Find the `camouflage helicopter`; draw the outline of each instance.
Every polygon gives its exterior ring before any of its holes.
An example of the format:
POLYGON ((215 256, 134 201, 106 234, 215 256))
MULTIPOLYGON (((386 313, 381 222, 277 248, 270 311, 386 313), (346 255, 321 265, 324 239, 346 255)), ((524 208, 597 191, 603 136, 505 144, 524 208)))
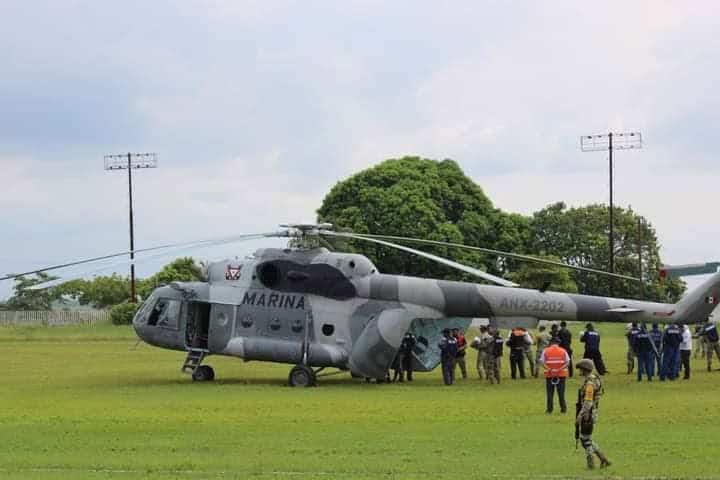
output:
MULTIPOLYGON (((214 380, 214 369, 203 363, 209 355, 225 355, 245 359, 293 364, 288 377, 288 385, 303 387, 314 385, 321 370, 331 367, 362 377, 383 378, 394 359, 406 332, 413 332, 418 340, 413 352, 413 368, 418 371, 430 371, 439 364, 440 358, 437 345, 443 329, 457 326, 466 329, 474 317, 488 318, 500 328, 524 324, 532 328, 540 319, 594 322, 660 321, 688 323, 709 316, 720 297, 720 272, 714 275, 676 304, 670 304, 554 292, 543 289, 525 289, 507 280, 457 262, 392 242, 397 241, 463 248, 523 260, 543 262, 623 278, 629 277, 512 253, 444 242, 389 236, 335 232, 330 224, 292 224, 281 231, 233 237, 227 241, 274 237, 289 237, 297 247, 288 249, 266 248, 243 260, 227 260, 209 264, 207 282, 176 282, 157 288, 145 301, 133 319, 133 326, 140 339, 153 346, 187 352, 181 371, 189 371, 196 382, 214 380), (384 274, 366 257, 358 254, 334 252, 306 241, 312 238, 342 238, 374 243, 424 257, 496 284, 491 285, 384 274)), ((74 265, 97 260, 89 259, 64 265, 74 265)), ((148 251, 168 247, 162 246, 134 252, 148 251)))

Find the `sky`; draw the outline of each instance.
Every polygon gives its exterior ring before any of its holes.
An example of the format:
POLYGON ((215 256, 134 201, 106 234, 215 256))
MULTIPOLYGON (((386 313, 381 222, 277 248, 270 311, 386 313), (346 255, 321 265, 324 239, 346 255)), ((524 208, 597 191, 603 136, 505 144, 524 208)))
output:
MULTIPOLYGON (((5 0, 0 5, 0 273, 23 271, 53 263, 128 249, 127 176, 103 170, 103 155, 130 152, 157 152, 159 168, 137 171, 134 177, 136 247, 275 230, 280 223, 313 221, 324 196, 335 183, 384 159, 410 155, 455 160, 500 209, 528 215, 558 200, 576 206, 609 201, 607 152, 580 152, 579 136, 611 132, 642 132, 643 149, 615 152, 614 202, 644 215, 657 230, 665 263, 686 263, 717 260, 720 229, 715 213, 718 174, 716 156, 720 117, 720 6, 715 2, 604 2, 601 9, 584 2, 418 1, 78 1, 5 0)), ((192 252, 195 257, 213 259, 246 255, 258 247, 282 245, 278 239, 192 252)), ((163 262, 137 266, 141 275, 148 275, 163 262)), ((0 282, 0 298, 9 296, 11 282, 0 282)))

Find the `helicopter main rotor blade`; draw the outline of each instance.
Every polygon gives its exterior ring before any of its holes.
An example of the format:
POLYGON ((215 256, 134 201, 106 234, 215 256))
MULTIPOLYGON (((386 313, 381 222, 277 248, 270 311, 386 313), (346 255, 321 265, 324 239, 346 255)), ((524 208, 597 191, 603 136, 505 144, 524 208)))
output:
POLYGON ((639 278, 590 268, 571 265, 556 261, 520 254, 479 247, 447 242, 420 239, 409 237, 369 234, 354 234, 361 237, 384 239, 431 245, 460 248, 470 250, 511 258, 522 261, 535 262, 588 272, 628 280, 637 281, 641 281, 639 278))
POLYGON ((434 261, 467 273, 474 275, 483 279, 503 286, 512 287, 517 287, 518 284, 490 274, 481 270, 470 267, 451 260, 408 247, 371 237, 341 232, 334 232, 323 230, 319 232, 322 235, 348 238, 375 243, 411 253, 434 261))
POLYGON ((244 234, 214 239, 168 244, 116 253, 54 265, 38 269, 17 274, 11 274, 0 277, 0 281, 18 278, 22 276, 35 274, 84 264, 98 262, 126 255, 155 251, 165 249, 187 247, 201 246, 218 242, 227 243, 249 239, 256 239, 268 237, 283 236, 287 236, 287 232, 275 232, 255 234, 244 234))

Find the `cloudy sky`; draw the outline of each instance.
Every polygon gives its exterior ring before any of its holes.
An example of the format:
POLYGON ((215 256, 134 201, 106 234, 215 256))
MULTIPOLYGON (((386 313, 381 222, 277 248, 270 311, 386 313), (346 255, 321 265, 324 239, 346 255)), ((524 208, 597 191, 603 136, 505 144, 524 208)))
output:
MULTIPOLYGON (((324 195, 335 182, 384 159, 408 154, 455 159, 501 209, 528 214, 560 199, 575 206, 608 200, 607 153, 581 153, 579 136, 612 131, 642 131, 643 150, 616 153, 615 202, 644 214, 658 230, 665 262, 684 263, 717 259, 720 228, 716 215, 718 133, 720 129, 720 8, 716 2, 604 2, 601 8, 586 2, 260 1, 58 1, 8 0, 0 3, 0 272, 20 271, 45 264, 127 248, 127 183, 123 173, 103 171, 103 155, 131 151, 159 153, 159 169, 136 172, 136 246, 274 229, 278 223, 313 220, 324 195)), ((196 254, 209 258, 248 253, 259 246, 258 242, 196 254)), ((8 295, 10 282, 0 282, 0 298, 8 295)))

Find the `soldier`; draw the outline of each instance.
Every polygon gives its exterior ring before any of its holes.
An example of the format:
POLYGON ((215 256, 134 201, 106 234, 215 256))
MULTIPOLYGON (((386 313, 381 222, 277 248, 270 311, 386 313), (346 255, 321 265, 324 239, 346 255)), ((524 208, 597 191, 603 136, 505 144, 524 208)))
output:
POLYGON ((540 362, 544 365, 545 370, 546 390, 546 413, 551 414, 553 410, 553 404, 554 390, 557 389, 561 413, 566 413, 567 409, 565 398, 565 393, 566 381, 568 374, 568 365, 570 361, 569 355, 563 348, 559 346, 559 339, 552 337, 550 346, 542 351, 540 362))
POLYGON ((487 357, 488 361, 488 366, 486 367, 489 373, 488 377, 491 384, 496 383, 500 384, 501 374, 501 361, 503 354, 503 340, 498 329, 496 327, 492 327, 491 347, 488 351, 487 357))
POLYGON ((479 379, 483 379, 488 378, 489 372, 486 368, 487 360, 487 353, 492 344, 492 337, 489 335, 487 326, 484 325, 480 327, 480 337, 475 337, 470 346, 478 351, 477 355, 476 366, 479 379))
POLYGON ((588 358, 592 360, 598 371, 599 375, 604 375, 606 371, 599 345, 600 345, 600 333, 594 330, 594 326, 589 322, 586 326, 586 330, 580 334, 579 339, 580 342, 585 344, 585 350, 582 358, 588 358))
POLYGON ((639 332, 634 337, 634 341, 633 350, 636 354, 638 361, 637 381, 641 381, 643 373, 645 373, 648 381, 651 381, 654 374, 654 367, 655 363, 654 358, 654 345, 644 324, 639 328, 639 332))
POLYGON ((637 322, 633 322, 626 327, 626 336, 628 344, 627 355, 627 374, 631 374, 634 369, 635 360, 636 353, 634 349, 635 341, 635 337, 639 332, 637 322))
POLYGON ((559 345, 566 350, 570 357, 569 372, 569 377, 573 377, 573 367, 572 362, 573 358, 573 351, 571 345, 572 339, 572 335, 568 328, 565 321, 561 321, 560 326, 560 330, 558 331, 558 335, 560 339, 559 345))
POLYGON ((454 379, 453 376, 454 359, 457 352, 457 341, 451 334, 450 329, 443 329, 443 336, 438 345, 440 349, 443 379, 445 385, 452 385, 454 379))
POLYGON ((679 358, 679 347, 682 341, 682 333, 678 325, 674 323, 667 326, 663 336, 663 357, 662 368, 660 374, 660 381, 665 381, 666 377, 673 381, 677 378, 679 358))
POLYGON ((408 331, 403 338, 398 353, 398 369, 394 377, 398 377, 399 372, 399 381, 403 383, 405 374, 409 382, 413 381, 412 356, 412 351, 417 342, 415 335, 408 331))
POLYGON ((557 337, 559 340, 559 332, 558 325, 555 323, 554 322, 551 326, 550 333, 551 337, 557 337))
POLYGON ((706 344, 707 371, 711 371, 713 353, 715 353, 720 361, 720 338, 716 326, 708 316, 707 322, 703 328, 703 331, 699 334, 706 340, 706 344))
POLYGON ((527 333, 524 329, 517 327, 512 329, 505 344, 510 348, 510 358, 511 378, 516 380, 518 371, 519 371, 520 378, 525 379, 524 359, 525 357, 525 346, 528 342, 527 333))
POLYGON ((459 365, 462 376, 463 379, 467 379, 467 374, 465 356, 466 355, 467 343, 464 335, 462 331, 457 327, 452 329, 453 336, 456 340, 457 344, 457 352, 454 360, 453 373, 453 377, 455 377, 455 367, 459 365))
POLYGON ((663 334, 659 327, 657 323, 653 323, 652 328, 649 333, 652 342, 654 347, 653 355, 654 355, 655 370, 658 374, 661 370, 662 363, 662 340, 663 334))
POLYGON ((598 416, 599 400, 603 393, 602 384, 600 378, 592 373, 594 366, 592 360, 588 359, 582 359, 576 365, 582 376, 582 385, 578 392, 578 399, 576 405, 576 416, 575 420, 576 430, 576 440, 579 439, 586 453, 587 466, 591 469, 595 467, 594 458, 595 454, 601 462, 600 468, 610 467, 611 463, 601 451, 592 438, 594 426, 597 422, 598 416))
MULTIPOLYGON (((533 377, 538 377, 539 373, 539 367, 540 359, 545 348, 549 347, 552 336, 546 331, 546 326, 542 325, 539 327, 539 331, 536 336, 537 347, 535 369, 533 373, 533 377)), ((559 338, 558 341, 559 344, 559 338)))

